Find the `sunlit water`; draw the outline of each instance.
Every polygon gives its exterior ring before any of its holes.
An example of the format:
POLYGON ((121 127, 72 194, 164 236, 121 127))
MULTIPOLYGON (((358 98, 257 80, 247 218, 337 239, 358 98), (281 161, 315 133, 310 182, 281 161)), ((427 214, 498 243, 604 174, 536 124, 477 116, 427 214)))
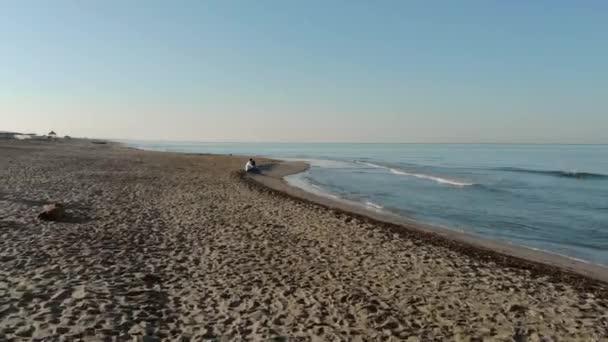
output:
POLYGON ((608 265, 608 145, 509 145, 437 144, 299 144, 277 143, 177 143, 131 142, 132 147, 165 151, 253 155, 306 160, 313 166, 307 172, 288 177, 288 181, 307 190, 349 200, 357 201, 375 210, 384 210, 429 223, 478 235, 483 237, 552 252, 595 263, 608 265))

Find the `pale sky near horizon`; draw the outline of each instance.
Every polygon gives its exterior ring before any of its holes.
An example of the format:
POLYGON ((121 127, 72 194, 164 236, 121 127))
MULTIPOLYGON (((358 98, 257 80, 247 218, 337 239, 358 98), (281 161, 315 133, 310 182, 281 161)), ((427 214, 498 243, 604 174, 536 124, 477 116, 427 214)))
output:
POLYGON ((581 143, 608 143, 608 1, 467 1, 67 1, 0 1, 0 130, 45 133, 52 129, 61 134, 104 138, 220 141, 484 142, 581 143))

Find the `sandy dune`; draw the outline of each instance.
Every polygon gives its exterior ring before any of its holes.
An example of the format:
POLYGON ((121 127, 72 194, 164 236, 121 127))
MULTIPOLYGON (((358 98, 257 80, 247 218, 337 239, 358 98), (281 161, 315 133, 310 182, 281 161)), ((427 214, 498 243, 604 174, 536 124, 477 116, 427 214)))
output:
POLYGON ((0 143, 0 340, 44 338, 51 340, 164 340, 266 340, 282 338, 323 341, 529 340, 598 340, 608 335, 608 304, 604 285, 581 287, 522 269, 502 267, 491 261, 482 261, 449 248, 408 239, 361 219, 249 187, 233 173, 244 165, 244 158, 222 156, 186 155, 137 151, 110 145, 95 145, 83 140, 66 143, 0 143), (48 202, 63 202, 69 214, 63 222, 44 222, 35 217, 48 202))

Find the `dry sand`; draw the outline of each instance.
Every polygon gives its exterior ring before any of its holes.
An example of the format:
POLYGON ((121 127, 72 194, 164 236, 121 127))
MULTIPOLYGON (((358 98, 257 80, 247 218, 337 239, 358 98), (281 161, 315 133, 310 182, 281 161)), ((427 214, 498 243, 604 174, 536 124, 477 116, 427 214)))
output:
POLYGON ((138 151, 110 144, 101 146, 87 141, 57 142, 0 142, 0 340, 153 340, 268 340, 276 338, 329 341, 519 340, 600 340, 608 335, 608 304, 605 284, 550 268, 495 257, 417 233, 402 233, 385 224, 265 190, 234 173, 244 165, 244 158, 206 155, 186 155, 138 151), (61 222, 40 221, 36 217, 45 203, 62 202, 70 215, 61 222))

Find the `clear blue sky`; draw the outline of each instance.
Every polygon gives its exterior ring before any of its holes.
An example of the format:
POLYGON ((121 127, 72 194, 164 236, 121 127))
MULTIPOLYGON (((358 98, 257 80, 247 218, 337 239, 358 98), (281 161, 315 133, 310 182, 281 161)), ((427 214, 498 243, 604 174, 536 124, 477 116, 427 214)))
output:
POLYGON ((0 130, 34 131, 42 133, 54 128, 60 134, 94 137, 215 141, 348 141, 401 142, 535 142, 608 143, 608 1, 596 1, 286 1, 4 1, 0 2, 0 130))

